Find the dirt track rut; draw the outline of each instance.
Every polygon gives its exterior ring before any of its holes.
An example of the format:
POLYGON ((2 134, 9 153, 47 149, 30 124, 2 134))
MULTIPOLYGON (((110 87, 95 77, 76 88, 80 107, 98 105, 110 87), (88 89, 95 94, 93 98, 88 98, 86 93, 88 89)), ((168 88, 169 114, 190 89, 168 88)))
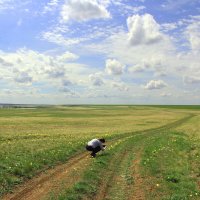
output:
POLYGON ((71 159, 66 163, 49 170, 48 171, 43 173, 29 181, 28 181, 23 185, 13 191, 13 194, 8 194, 2 198, 4 199, 2 200, 37 200, 45 198, 52 190, 56 195, 61 188, 64 183, 65 188, 69 187, 79 180, 81 173, 86 166, 87 168, 87 166, 89 162, 88 154, 84 153, 71 159))
MULTIPOLYGON (((140 174, 140 163, 141 159, 142 149, 138 149, 139 147, 135 149, 136 155, 136 156, 133 162, 133 170, 134 182, 131 194, 128 194, 128 199, 133 200, 145 200, 145 188, 143 188, 143 179, 140 174)), ((108 200, 112 199, 108 195, 110 189, 111 191, 113 186, 114 187, 115 182, 117 174, 113 171, 114 172, 106 175, 104 173, 104 176, 110 176, 109 180, 108 180, 105 182, 101 183, 100 188, 99 186, 99 191, 96 196, 95 200, 108 200)), ((188 120, 194 116, 195 115, 190 115, 186 117, 166 125, 162 126, 162 127, 144 131, 141 131, 141 132, 134 135, 133 136, 133 137, 139 135, 137 134, 143 135, 147 135, 147 137, 151 135, 151 133, 157 134, 158 133, 167 130, 172 129, 180 125, 188 120)), ((122 161, 124 160, 118 157, 117 159, 121 161, 114 165, 118 167, 122 161)), ((123 200, 116 197, 114 198, 112 198, 118 200, 116 199, 123 200)))

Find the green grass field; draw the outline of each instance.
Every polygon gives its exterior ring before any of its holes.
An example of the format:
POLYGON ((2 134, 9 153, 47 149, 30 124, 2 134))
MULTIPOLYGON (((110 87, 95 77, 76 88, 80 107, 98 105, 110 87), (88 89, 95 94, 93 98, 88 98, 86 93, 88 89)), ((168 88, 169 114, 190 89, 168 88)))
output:
POLYGON ((100 154, 95 160, 90 161, 91 163, 89 167, 83 169, 83 174, 80 180, 67 189, 63 188, 58 195, 50 194, 45 198, 50 199, 91 199, 94 195, 96 199, 134 199, 133 196, 143 199, 200 199, 200 142, 200 106, 105 106, 61 106, 26 108, 4 108, 0 109, 0 196, 11 191, 18 185, 32 178, 36 175, 50 168, 67 162, 72 157, 80 154, 86 150, 84 148, 87 141, 93 138, 104 137, 110 144, 104 154, 100 154), (107 175, 103 178, 102 174, 107 175))

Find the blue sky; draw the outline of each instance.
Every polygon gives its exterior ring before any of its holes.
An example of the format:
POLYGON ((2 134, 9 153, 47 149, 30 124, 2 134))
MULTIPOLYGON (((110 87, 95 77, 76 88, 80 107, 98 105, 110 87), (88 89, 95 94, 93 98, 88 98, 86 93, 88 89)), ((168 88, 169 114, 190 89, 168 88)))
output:
POLYGON ((0 0, 0 103, 27 103, 68 104, 168 104, 200 104, 200 0, 165 0, 161 1, 153 0, 44 0, 37 1, 28 0, 0 0))

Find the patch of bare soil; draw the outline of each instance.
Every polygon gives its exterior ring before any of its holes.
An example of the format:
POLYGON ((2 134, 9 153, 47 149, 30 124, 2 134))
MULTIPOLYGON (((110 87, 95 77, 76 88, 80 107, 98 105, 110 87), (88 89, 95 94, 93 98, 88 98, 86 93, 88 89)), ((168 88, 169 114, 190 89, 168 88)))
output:
MULTIPOLYGON (((105 178, 99 186, 97 196, 93 199, 98 200, 102 200, 109 199, 109 192, 111 187, 112 189, 113 185, 114 184, 118 184, 118 180, 119 182, 121 178, 118 173, 118 172, 114 166, 118 166, 118 168, 123 161, 123 160, 128 154, 128 152, 126 151, 118 157, 113 159, 110 163, 110 166, 111 170, 106 174, 104 174, 104 177, 108 177, 107 179, 105 178), (117 158, 117 163, 116 161, 117 158)), ((145 200, 145 190, 143 189, 146 189, 143 183, 143 178, 140 173, 140 163, 141 159, 142 149, 139 149, 136 153, 136 157, 134 161, 133 162, 133 177, 134 181, 133 185, 126 186, 126 194, 125 192, 126 197, 130 200, 145 200)))
POLYGON ((103 175, 105 178, 100 184, 98 190, 98 192, 95 198, 93 199, 98 200, 103 200, 107 199, 108 192, 113 183, 116 181, 118 175, 117 174, 116 166, 119 166, 123 158, 126 154, 128 152, 123 152, 120 156, 114 157, 110 162, 110 167, 107 173, 103 175), (116 161, 117 159, 117 163, 116 161))
POLYGON ((81 178, 81 172, 86 168, 89 163, 88 153, 83 153, 71 159, 66 163, 58 166, 54 168, 46 171, 42 173, 36 177, 26 182, 21 186, 20 186, 14 190, 12 194, 8 194, 4 196, 2 200, 38 200, 43 199, 48 196, 48 195, 53 193, 54 196, 57 196, 60 190, 65 188, 65 189, 69 188, 76 182, 81 178))
POLYGON ((143 182, 143 178, 140 173, 140 168, 141 156, 142 150, 139 150, 136 155, 136 157, 134 161, 133 162, 133 177, 134 181, 133 190, 133 194, 131 195, 129 200, 145 200, 145 195, 143 182))

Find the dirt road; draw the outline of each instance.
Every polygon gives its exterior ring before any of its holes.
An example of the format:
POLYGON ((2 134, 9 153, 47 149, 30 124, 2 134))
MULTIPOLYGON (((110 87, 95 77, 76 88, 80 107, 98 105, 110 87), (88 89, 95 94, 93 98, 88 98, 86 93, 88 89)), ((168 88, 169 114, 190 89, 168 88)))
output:
MULTIPOLYGON (((85 169, 87 169, 88 165, 90 164, 91 160, 87 152, 78 155, 70 159, 67 163, 57 166, 54 168, 46 171, 37 176, 14 189, 12 194, 7 194, 3 196, 2 200, 37 200, 48 199, 52 195, 57 196, 61 190, 69 188, 81 179, 85 169)), ((111 199, 113 197, 108 195, 113 193, 117 191, 116 183, 120 185, 120 187, 124 187, 124 191, 130 192, 128 193, 129 199, 145 199, 144 192, 142 186, 142 179, 140 173, 140 168, 139 164, 141 159, 142 149, 136 146, 134 150, 133 148, 132 155, 135 151, 135 157, 132 170, 133 170, 133 176, 134 182, 132 185, 124 186, 121 177, 119 176, 120 170, 123 171, 123 164, 127 162, 129 158, 130 152, 124 152, 117 157, 113 157, 110 163, 110 171, 105 175, 109 178, 102 182, 98 192, 95 198, 96 200, 111 199), (121 165, 118 170, 113 168, 121 165)), ((192 117, 191 115, 175 122, 166 125, 161 127, 136 133, 134 136, 141 134, 149 136, 148 135, 168 129, 173 128, 183 123, 192 117)), ((117 138, 114 140, 120 139, 128 136, 121 136, 121 138, 117 138)), ((110 144, 113 142, 111 140, 110 144)))

